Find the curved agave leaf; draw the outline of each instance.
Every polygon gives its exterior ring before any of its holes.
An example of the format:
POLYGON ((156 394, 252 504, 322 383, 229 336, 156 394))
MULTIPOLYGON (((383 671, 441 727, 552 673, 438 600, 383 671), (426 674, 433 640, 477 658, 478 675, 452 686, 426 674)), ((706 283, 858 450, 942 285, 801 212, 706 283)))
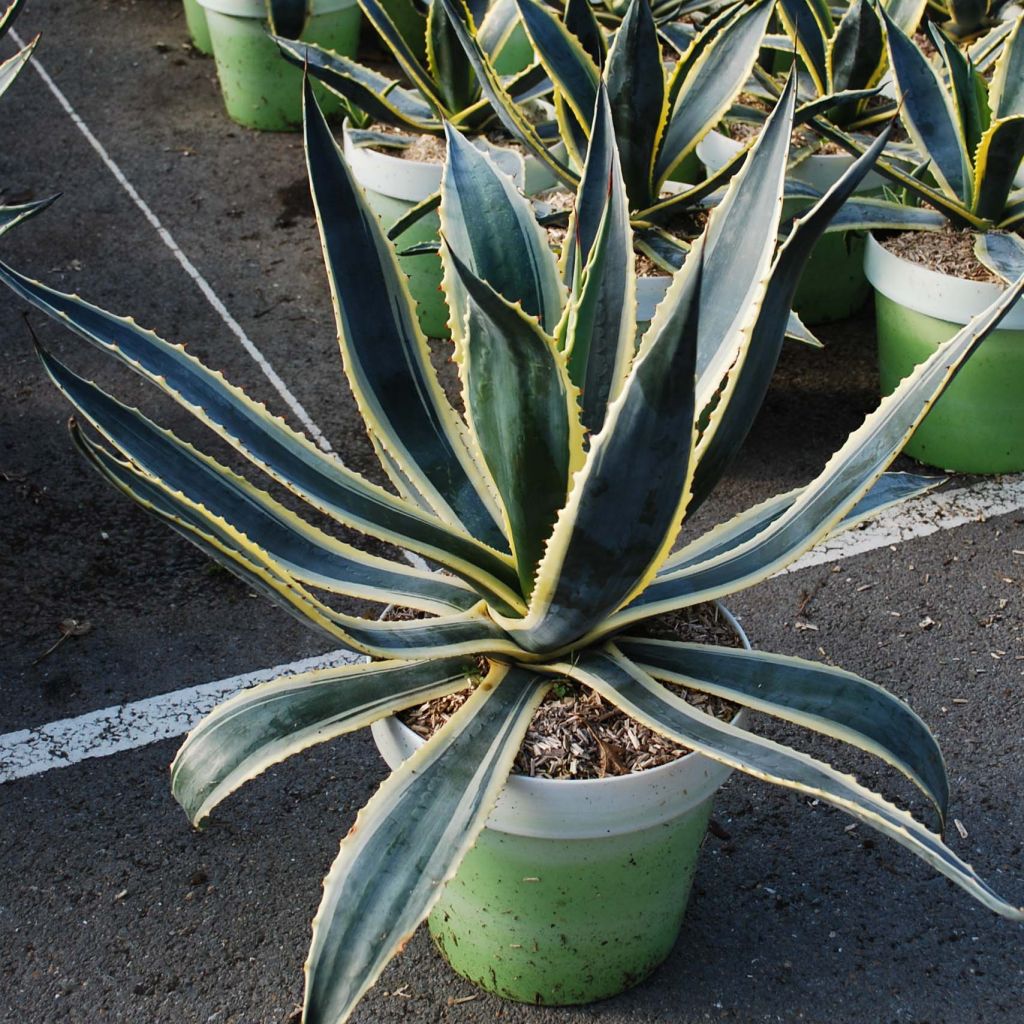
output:
POLYGON ((171 345, 127 319, 116 317, 72 295, 68 295, 31 280, 0 263, 0 279, 22 297, 161 388, 266 472, 319 509, 372 536, 406 547, 441 564, 499 603, 514 608, 522 604, 510 558, 490 549, 367 481, 318 449, 306 439, 184 351, 183 347, 171 345))
POLYGON ((602 30, 589 0, 566 0, 563 16, 563 22, 567 30, 575 36, 596 67, 603 68, 607 54, 607 45, 605 34, 602 30))
POLYGON ((728 400, 719 403, 722 414, 714 420, 715 430, 703 451, 695 472, 691 510, 704 501, 740 449, 762 404, 784 340, 784 332, 800 275, 814 245, 836 212, 851 196, 886 144, 889 130, 883 132, 865 154, 855 161, 819 201, 799 218, 776 258, 749 342, 740 354, 737 365, 727 380, 728 400))
POLYGON ((0 206, 0 236, 23 221, 42 211, 52 204, 60 195, 59 193, 42 200, 37 200, 22 204, 0 206))
POLYGON ((584 129, 589 125, 597 97, 597 91, 601 76, 600 71, 579 41, 550 10, 535 0, 516 0, 522 22, 538 57, 559 94, 568 105, 580 126, 584 129))
POLYGON ((969 158, 974 154, 984 131, 988 128, 990 121, 990 111, 987 99, 987 84, 984 79, 971 65, 965 54, 946 36, 934 26, 930 24, 931 34, 945 66, 950 96, 963 139, 963 146, 969 158))
MULTIPOLYGON (((792 76, 748 158, 710 218, 706 232, 706 282, 702 290, 697 361, 696 408, 706 409, 720 390, 724 376, 749 345, 766 289, 780 221, 796 91, 796 76, 792 76)), ((717 421, 714 416, 701 441, 706 447, 715 433, 717 421)))
POLYGON ((0 15, 0 38, 3 38, 9 30, 24 4, 25 0, 12 0, 0 15))
POLYGON ((313 924, 313 941, 307 960, 305 1024, 341 1024, 428 913, 482 828, 512 765, 527 726, 548 685, 522 669, 497 667, 440 731, 384 782, 357 818, 325 880, 324 896, 313 924))
POLYGON ((472 67, 452 28, 448 17, 442 5, 435 2, 429 4, 427 13, 426 51, 429 71, 437 85, 447 111, 452 112, 462 111, 476 101, 480 92, 472 67))
POLYGON ((423 101, 417 93, 403 87, 397 82, 348 58, 322 49, 314 44, 273 37, 281 53, 289 62, 301 68, 328 88, 365 111, 376 121, 419 133, 438 134, 442 131, 442 122, 433 106, 423 101))
MULTIPOLYGON (((555 330, 562 314, 565 297, 554 257, 529 203, 505 174, 501 174, 489 158, 449 125, 446 129, 448 155, 443 172, 441 195, 441 232, 450 248, 472 273, 512 304, 519 304, 526 315, 538 319, 542 330, 549 334, 555 330)), ((458 347, 463 311, 459 304, 458 281, 448 281, 445 290, 452 308, 452 331, 458 347)))
MULTIPOLYGON (((654 198, 658 196, 663 183, 723 116, 749 77, 774 6, 774 0, 755 0, 751 3, 738 5, 726 23, 715 27, 715 34, 686 73, 685 79, 669 81, 669 93, 673 103, 656 160, 654 174, 654 198)), ((677 68, 674 79, 683 73, 677 68)))
POLYGON ((274 765, 310 747, 364 727, 388 715, 463 689, 478 669, 472 658, 442 658, 428 661, 393 661, 328 668, 279 678, 244 691, 214 709, 188 735, 171 765, 171 791, 194 826, 201 826, 217 806, 233 792, 274 765))
MULTIPOLYGON (((792 506, 804 489, 799 487, 757 504, 708 531, 678 550, 664 562, 657 575, 658 580, 673 578, 678 572, 726 553, 753 538, 792 506)), ((884 473, 868 492, 829 534, 829 538, 855 526, 884 509, 908 499, 923 494, 944 482, 945 478, 924 476, 906 473, 884 473)))
POLYGON ((1024 275, 1024 240, 1017 235, 1006 233, 989 233, 977 237, 975 241, 975 255, 979 261, 1008 284, 1024 275))
POLYGON ((503 501, 523 594, 531 593, 534 576, 556 518, 564 504, 572 474, 583 462, 583 434, 576 407, 577 394, 553 338, 466 267, 451 248, 445 251, 446 276, 456 281, 464 302, 461 371, 466 389, 466 408, 473 430, 503 501))
POLYGON ((593 441, 583 468, 577 475, 567 504, 560 514, 540 567, 527 618, 517 621, 498 620, 525 651, 546 652, 570 645, 645 584, 672 543, 688 497, 694 429, 694 382, 704 247, 700 238, 670 286, 618 398, 609 406, 603 430, 593 441))
POLYGON ((754 538, 731 551, 680 573, 674 580, 652 584, 632 608, 609 618, 602 631, 609 634, 641 617, 721 596, 752 585, 790 563, 817 543, 854 507, 897 453, 956 372, 1024 292, 1024 276, 905 378, 834 454, 822 472, 802 493, 789 509, 754 538))
POLYGON ((29 59, 38 40, 38 36, 16 54, 0 63, 0 96, 8 89, 29 59))
MULTIPOLYGON (((607 94, 623 178, 630 207, 635 209, 650 205, 656 198, 652 178, 660 137, 667 114, 665 80, 661 59, 661 48, 653 17, 646 0, 632 0, 608 54, 603 86, 607 94)), ((594 107, 590 112, 592 122, 594 107)))
POLYGON ((849 672, 798 658, 768 653, 669 641, 621 638, 615 645, 642 671, 663 682, 671 682, 713 694, 836 739, 881 758, 905 775, 930 799, 939 817, 940 829, 944 826, 949 800, 948 778, 941 752, 931 731, 908 705, 879 686, 849 672))
POLYGON ((912 35, 920 24, 924 16, 928 0, 882 0, 881 5, 885 10, 890 19, 907 35, 912 35))
POLYGON ((508 131, 515 137, 547 168, 564 184, 575 187, 579 177, 555 155, 544 143, 536 129, 516 102, 464 23, 465 9, 460 10, 461 0, 435 0, 443 3, 456 33, 476 73, 484 95, 493 107, 495 114, 508 131))
MULTIPOLYGON (((118 431, 109 429, 106 436, 129 463, 120 463, 84 436, 77 441, 96 467, 122 490, 146 506, 152 505, 166 517, 178 517, 230 544, 231 538, 221 530, 224 524, 262 549, 289 575, 305 584, 330 592, 387 604, 395 603, 433 613, 470 610, 481 598, 472 589, 453 578, 367 554, 318 530, 249 482, 140 415, 131 418, 131 456, 117 445, 118 431)), ((97 394, 94 398, 96 414, 107 404, 112 413, 108 425, 125 418, 115 404, 97 394)), ((68 379, 67 368, 52 366, 61 379, 68 379)))
POLYGON ((936 836, 907 813, 835 769, 804 754, 721 721, 688 705, 609 646, 605 651, 588 652, 575 661, 550 666, 551 670, 578 680, 640 722, 667 737, 751 776, 824 800, 897 841, 993 911, 1012 920, 1024 920, 1024 910, 1006 902, 936 836))
POLYGON ((828 5, 822 0, 779 0, 778 13, 788 34, 794 42, 796 49, 813 81, 816 92, 820 95, 829 93, 828 63, 828 50, 834 31, 834 25, 828 5))
POLYGON ((1001 226, 1015 178, 1020 171, 1024 157, 1024 113, 994 122, 982 137, 976 155, 974 212, 979 216, 1001 226))
POLYGON ((462 528, 494 549, 505 545, 484 473, 466 444, 461 424, 441 389, 432 366, 427 342, 419 327, 406 279, 374 213, 367 205, 326 124, 307 78, 304 84, 306 153, 312 194, 330 284, 346 376, 368 429, 399 464, 404 475, 447 524, 462 528))
POLYGON ((849 6, 836 28, 827 52, 827 65, 829 92, 840 92, 844 90, 868 88, 876 84, 884 72, 887 64, 884 34, 881 22, 872 4, 864 0, 855 0, 849 6))
POLYGON ((970 156, 964 147, 964 140, 947 91, 940 77, 916 45, 881 10, 886 26, 890 67, 902 108, 901 119, 919 152, 927 154, 931 161, 930 169, 947 191, 965 205, 970 206, 973 189, 973 177, 970 156))
POLYGON ((395 59, 408 79, 435 109, 439 118, 443 118, 454 112, 447 109, 437 84, 433 79, 428 69, 424 67, 419 57, 393 20, 385 5, 379 0, 359 0, 359 4, 367 21, 371 24, 388 47, 395 59))
POLYGON ((996 63, 989 90, 989 101, 994 121, 1024 113, 1024 14, 1012 24, 1011 31, 1003 45, 1000 57, 996 63))
POLYGON ((562 255, 564 270, 572 273, 572 298, 566 326, 566 348, 570 378, 580 391, 580 416, 585 429, 594 434, 602 428, 608 402, 619 390, 635 353, 636 315, 636 279, 628 201, 621 173, 612 112, 602 83, 591 129, 590 143, 575 207, 571 218, 562 255))
MULTIPOLYGON (((183 519, 176 525, 193 533, 207 552, 214 548, 240 568, 246 579, 255 576, 301 614, 350 647, 375 657, 422 657, 444 654, 495 652, 514 653, 516 649, 492 620, 482 613, 482 601, 464 612, 426 620, 379 622, 337 612, 308 592, 267 550, 223 520, 216 520, 211 533, 208 514, 204 516, 193 502, 190 520, 183 519)), ((47 352, 39 350, 46 372, 74 406, 107 440, 144 469, 156 431, 148 431, 143 417, 77 376, 47 352)), ((164 472, 164 463, 153 466, 154 475, 164 472)))
POLYGON ((854 196, 845 203, 834 216, 825 233, 854 230, 942 230, 948 223, 948 218, 937 210, 905 204, 871 196, 854 196))

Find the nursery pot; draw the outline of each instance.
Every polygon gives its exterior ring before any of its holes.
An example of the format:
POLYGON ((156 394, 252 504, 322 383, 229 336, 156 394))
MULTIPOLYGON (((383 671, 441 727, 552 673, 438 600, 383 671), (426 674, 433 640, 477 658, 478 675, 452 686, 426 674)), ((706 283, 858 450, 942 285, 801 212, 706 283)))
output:
MULTIPOLYGON (((205 12, 222 94, 228 114, 235 121, 247 127, 273 131, 296 130, 302 122, 302 70, 284 59, 268 33, 264 0, 199 0, 205 12)), ((361 13, 355 0, 309 0, 310 16, 301 37, 302 41, 316 43, 345 56, 354 56, 357 48, 361 13)), ((317 83, 313 83, 317 96, 326 113, 340 109, 340 100, 317 83)))
MULTIPOLYGON (((640 982, 668 956, 678 936, 715 792, 729 775, 729 769, 693 752, 672 763, 633 774, 596 780, 551 780, 511 776, 480 837, 444 890, 427 923, 434 941, 453 969, 482 988, 516 1001, 559 1005, 585 1003, 614 995, 640 982)), ((424 741, 393 717, 373 724, 374 739, 388 764, 394 768, 424 741)), ((734 618, 723 609, 726 619, 748 649, 747 638, 734 618)))
POLYGON ((184 13, 187 27, 193 47, 200 52, 207 55, 211 55, 213 51, 205 11, 198 0, 183 0, 184 13))
MULTIPOLYGON (((919 461, 942 469, 985 474, 1024 471, 1024 302, 1018 301, 995 331, 984 340, 942 394, 912 436, 904 451, 919 461)), ((890 394, 902 378, 996 299, 1002 289, 996 284, 964 280, 916 264, 890 253, 872 237, 867 242, 865 272, 875 291, 881 393, 890 394)))
MULTIPOLYGON (((441 188, 442 162, 408 160, 382 151, 357 145, 354 141, 347 121, 344 127, 344 151, 347 162, 363 190, 368 203, 386 229, 418 203, 436 193, 441 188)), ((440 256, 435 253, 398 255, 399 265, 406 276, 422 330, 428 337, 449 338, 448 318, 449 312, 441 289, 442 271, 440 256)), ((534 158, 526 155, 521 163, 517 153, 489 145, 487 151, 505 173, 510 174, 529 195, 552 187, 556 182, 551 172, 534 158)), ((395 239, 395 248, 399 253, 416 245, 438 241, 439 221, 435 212, 425 216, 395 239)))
MULTIPOLYGON (((814 325, 844 319, 856 313, 865 303, 871 290, 863 269, 866 232, 845 231, 826 234, 816 244, 801 275, 794 301, 793 308, 805 324, 814 325)), ((787 172, 789 178, 803 183, 823 192, 832 186, 854 161, 849 154, 814 154, 804 159, 787 172)), ((742 148, 742 143, 713 130, 698 144, 698 152, 709 172, 717 171, 742 148)), ((859 194, 882 188, 885 179, 870 171, 857 190, 859 194)), ((792 217, 811 204, 808 200, 789 199, 784 202, 782 218, 792 217)))

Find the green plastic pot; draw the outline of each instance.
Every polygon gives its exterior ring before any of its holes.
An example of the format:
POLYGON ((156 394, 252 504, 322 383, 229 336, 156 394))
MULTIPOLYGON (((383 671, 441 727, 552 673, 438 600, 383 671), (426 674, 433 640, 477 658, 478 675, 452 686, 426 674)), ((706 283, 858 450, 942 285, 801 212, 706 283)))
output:
POLYGON ((212 55, 213 51, 205 12, 198 0, 183 0, 184 13, 187 27, 193 47, 200 52, 206 55, 212 55))
MULTIPOLYGON (((848 232, 827 233, 815 246, 801 275, 792 307, 803 322, 810 326, 846 319, 860 311, 872 291, 864 272, 865 232, 848 232)), ((802 160, 788 171, 789 177, 823 192, 832 186, 852 163, 853 158, 845 154, 815 154, 802 160)), ((698 152, 709 172, 720 169, 743 147, 741 143, 716 131, 708 134, 698 146, 698 152)), ((871 171, 857 190, 858 194, 870 193, 882 187, 884 180, 871 171)), ((786 200, 783 209, 783 218, 793 217, 811 204, 803 200, 786 200)))
MULTIPOLYGON (((481 988, 517 1002, 557 1005, 586 1003, 612 996, 641 982, 668 956, 678 936, 715 794, 730 770, 700 755, 694 753, 669 764, 636 774, 596 780, 548 780, 511 776, 478 841, 444 889, 427 922, 435 944, 455 971, 481 988)), ((373 733, 380 751, 394 768, 423 741, 393 717, 374 724, 373 733)), ((732 616, 724 613, 747 647, 746 638, 732 616)))
MULTIPOLYGON (((264 0, 199 0, 205 12, 222 94, 227 112, 233 120, 247 127, 270 131, 298 130, 302 120, 302 71, 285 60, 268 34, 264 0)), ((318 44, 346 56, 355 56, 362 14, 355 0, 309 0, 311 12, 301 40, 318 44)), ((340 110, 338 97, 314 82, 318 98, 326 113, 340 110)))
MULTIPOLYGON (((356 145, 347 121, 344 127, 344 150, 347 161, 363 190, 368 204, 387 229, 416 204, 437 192, 441 185, 442 163, 407 160, 389 153, 356 145)), ((442 271, 440 257, 435 253, 398 255, 400 267, 407 277, 421 328, 428 337, 445 338, 450 336, 448 324, 449 312, 441 289, 442 271)), ((516 152, 489 145, 488 150, 501 169, 512 176, 528 194, 535 194, 554 186, 556 182, 551 172, 532 157, 523 158, 516 152)), ((434 213, 422 218, 394 241, 398 252, 426 243, 438 241, 439 221, 434 213)))
MULTIPOLYGON (((903 451, 925 464, 946 470, 983 474, 1024 471, 1024 303, 1018 302, 1004 319, 1000 328, 987 337, 959 372, 913 434, 903 451)), ((993 284, 963 280, 910 262, 885 250, 873 237, 868 239, 864 269, 875 291, 881 393, 889 395, 906 375, 994 300, 1001 288, 993 284)))

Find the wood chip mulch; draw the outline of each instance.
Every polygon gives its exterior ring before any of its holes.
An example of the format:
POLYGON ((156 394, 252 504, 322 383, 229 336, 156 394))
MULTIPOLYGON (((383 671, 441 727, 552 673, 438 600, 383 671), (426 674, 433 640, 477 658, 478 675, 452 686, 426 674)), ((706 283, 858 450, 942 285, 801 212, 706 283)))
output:
POLYGON ((999 284, 1005 283, 977 260, 974 254, 975 234, 969 231, 962 231, 949 228, 941 231, 913 231, 897 233, 879 239, 884 248, 895 255, 933 270, 967 280, 999 284))
MULTIPOLYGON (((676 760, 690 752, 637 723, 589 689, 567 679, 557 680, 534 716, 514 765, 514 774, 551 779, 595 779, 637 772, 676 760)), ((657 619, 647 630, 635 630, 647 636, 738 647, 741 643, 713 605, 703 605, 657 619)), ((433 735, 471 694, 469 688, 400 713, 401 720, 425 739, 433 735)), ((735 704, 705 694, 672 685, 667 688, 684 697, 690 704, 723 720, 730 720, 739 709, 735 704)))

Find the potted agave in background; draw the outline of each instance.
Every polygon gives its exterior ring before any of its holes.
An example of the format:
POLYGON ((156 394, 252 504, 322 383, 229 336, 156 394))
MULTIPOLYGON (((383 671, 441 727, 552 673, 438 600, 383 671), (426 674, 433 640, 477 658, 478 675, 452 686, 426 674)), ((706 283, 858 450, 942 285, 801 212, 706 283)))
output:
MULTIPOLYGON (((368 22, 376 31, 405 77, 401 82, 330 49, 283 38, 277 40, 283 56, 347 101, 355 122, 345 126, 345 153, 375 213, 389 230, 402 221, 394 233, 402 269, 407 276, 422 330, 430 337, 448 337, 449 312, 440 289, 441 267, 437 252, 437 214, 419 207, 436 197, 440 183, 445 122, 476 136, 477 143, 490 151, 530 194, 555 185, 550 158, 540 161, 488 142, 483 133, 500 126, 455 35, 441 0, 428 0, 425 18, 410 0, 358 0, 368 22)), ((506 80, 505 86, 517 105, 528 104, 550 89, 540 69, 530 68, 532 53, 521 28, 514 0, 484 0, 463 8, 469 32, 506 80)))
MULTIPOLYGON (((941 60, 938 68, 926 59, 914 42, 889 20, 886 27, 894 84, 902 104, 901 118, 927 174, 909 174, 883 158, 877 166, 894 182, 888 198, 871 204, 851 203, 843 212, 842 219, 875 227, 912 228, 911 218, 929 212, 936 219, 930 230, 872 237, 867 246, 864 266, 874 289, 882 392, 888 391, 999 293, 1002 281, 1018 276, 1024 263, 1024 243, 1018 234, 1024 223, 1024 189, 1016 182, 1024 155, 1024 15, 1020 15, 1005 37, 990 77, 983 75, 957 46, 933 24, 930 30, 941 60)), ((931 466, 967 472, 994 473, 1024 470, 1024 304, 1018 304, 980 349, 922 423, 906 447, 907 453, 931 466)), ((840 137, 853 150, 852 139, 840 137)))
MULTIPOLYGON (((779 0, 776 10, 786 34, 765 36, 765 46, 778 63, 795 50, 799 60, 799 121, 814 113, 869 143, 866 132, 876 131, 890 119, 896 104, 878 93, 888 71, 882 9, 908 32, 914 32, 924 13, 927 0, 854 0, 834 15, 833 6, 821 0, 779 0)), ((845 319, 860 310, 872 291, 863 269, 866 232, 834 229, 820 241, 803 273, 793 309, 810 326, 845 319)), ((806 128, 793 146, 787 188, 786 216, 793 217, 806 208, 844 173, 854 158, 837 146, 837 152, 821 152, 828 143, 806 128)), ((735 157, 744 144, 724 131, 714 131, 703 139, 697 151, 711 173, 735 157)), ((729 123, 754 129, 764 116, 757 108, 740 102, 730 113, 729 123)), ((761 68, 754 68, 753 97, 773 101, 780 88, 761 68)), ((884 185, 884 178, 872 171, 858 185, 858 195, 875 193, 884 185)))
MULTIPOLYGON (((299 499, 357 532, 418 554, 446 571, 431 572, 339 542, 293 513, 267 491, 184 442, 40 349, 46 370, 77 411, 72 434, 85 456, 111 482, 259 589, 334 639, 369 656, 367 664, 318 671, 253 687, 213 712, 188 736, 172 767, 173 792, 196 824, 241 785, 291 754, 429 699, 472 686, 471 696, 434 736, 396 768, 355 820, 326 879, 308 961, 304 1022, 342 1023, 388 962, 456 882, 461 897, 477 888, 459 869, 486 826, 533 714, 558 679, 592 689, 635 720, 726 769, 737 769, 833 804, 910 849, 992 911, 1024 920, 923 822, 830 765, 706 713, 658 680, 712 693, 844 741, 889 763, 916 784, 941 828, 949 786, 936 740, 909 707, 865 679, 826 665, 729 647, 644 638, 645 621, 750 587, 786 565, 821 539, 932 482, 883 472, 939 392, 1024 290, 1024 277, 903 381, 806 486, 760 504, 704 534, 680 531, 712 491, 749 431, 773 373, 799 271, 816 239, 883 147, 884 135, 800 221, 775 252, 796 91, 791 81, 759 140, 678 272, 638 347, 629 209, 605 89, 600 86, 564 264, 574 269, 566 286, 528 202, 506 175, 451 127, 441 201, 445 278, 466 417, 463 424, 438 384, 399 265, 307 88, 305 141, 312 191, 335 304, 346 377, 396 493, 377 487, 316 447, 184 350, 122 318, 0 266, 0 276, 16 293, 155 385, 299 499), (381 622, 340 612, 313 590, 410 607, 429 617, 381 622)), ((633 983, 667 951, 671 932, 661 927, 654 952, 640 921, 628 942, 618 917, 622 901, 591 896, 586 928, 605 931, 619 987, 633 983), (627 972, 626 946, 638 955, 627 972)), ((516 961, 501 989, 519 998, 529 965, 516 961)), ((568 972, 540 997, 564 1002, 568 972)), ((699 843, 701 806, 685 843, 699 843)), ((543 862, 531 874, 565 876, 543 862)), ((570 1000, 606 994, 571 988, 570 1000)))
MULTIPOLYGON (((302 74, 282 61, 268 30, 293 39, 318 43, 338 53, 354 55, 358 45, 361 17, 355 0, 199 0, 225 106, 230 118, 247 127, 271 131, 294 130, 302 123, 302 74)), ((339 105, 328 93, 320 92, 321 100, 336 110, 339 105)), ((190 28, 198 19, 189 20, 190 28)), ((204 42, 200 33, 199 44, 204 42)))

